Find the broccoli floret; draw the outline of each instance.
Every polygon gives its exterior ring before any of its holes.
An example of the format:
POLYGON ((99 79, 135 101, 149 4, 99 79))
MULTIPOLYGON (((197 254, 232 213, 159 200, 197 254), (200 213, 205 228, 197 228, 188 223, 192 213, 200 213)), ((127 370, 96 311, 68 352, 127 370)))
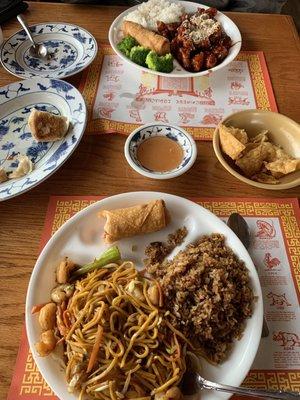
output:
POLYGON ((130 53, 129 58, 135 63, 142 66, 146 66, 146 62, 145 64, 146 58, 147 56, 150 51, 151 50, 141 46, 134 46, 133 48, 132 46, 130 53))
POLYGON ((122 41, 117 44, 117 48, 124 54, 128 57, 129 57, 130 53, 130 51, 133 47, 138 45, 138 43, 134 38, 129 35, 122 39, 122 41))
POLYGON ((169 53, 163 56, 159 56, 156 52, 152 51, 150 51, 147 56, 146 59, 146 65, 147 65, 149 69, 161 72, 165 72, 168 73, 172 72, 173 68, 173 56, 169 53))

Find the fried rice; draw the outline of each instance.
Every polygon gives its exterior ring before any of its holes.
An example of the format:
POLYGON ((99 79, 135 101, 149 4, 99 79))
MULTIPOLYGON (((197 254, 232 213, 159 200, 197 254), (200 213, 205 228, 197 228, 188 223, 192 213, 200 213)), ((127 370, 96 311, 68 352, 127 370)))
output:
POLYGON ((240 339, 243 331, 245 320, 252 316, 253 293, 250 286, 248 270, 244 264, 225 243, 224 235, 218 234, 213 234, 209 236, 203 236, 197 243, 189 245, 175 256, 173 260, 161 262, 153 258, 146 263, 147 272, 153 275, 160 283, 164 297, 164 304, 173 316, 173 323, 176 328, 192 339, 203 355, 214 363, 219 363, 225 360, 235 339, 240 339))

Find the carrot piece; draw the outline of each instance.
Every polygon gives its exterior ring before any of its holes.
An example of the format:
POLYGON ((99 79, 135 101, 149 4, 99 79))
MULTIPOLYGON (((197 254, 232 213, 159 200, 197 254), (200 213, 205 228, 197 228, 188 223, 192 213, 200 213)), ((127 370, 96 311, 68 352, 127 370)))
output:
POLYGON ((69 310, 65 310, 64 312, 63 310, 62 317, 65 327, 66 326, 69 330, 71 326, 72 325, 70 319, 70 314, 69 310))
POLYGON ((65 338, 63 337, 62 337, 57 341, 56 346, 63 342, 64 340, 65 342, 65 338))
POLYGON ((95 363, 97 356, 99 350, 102 342, 103 336, 103 330, 102 326, 98 325, 98 328, 95 339, 95 343, 94 343, 93 347, 86 372, 89 373, 92 369, 95 363))
POLYGON ((63 317, 63 314, 64 312, 62 308, 62 305, 58 305, 57 308, 57 327, 61 336, 66 336, 69 330, 65 325, 63 317))
POLYGON ((31 314, 34 314, 40 311, 47 303, 41 303, 43 304, 38 304, 33 306, 31 310, 31 314))

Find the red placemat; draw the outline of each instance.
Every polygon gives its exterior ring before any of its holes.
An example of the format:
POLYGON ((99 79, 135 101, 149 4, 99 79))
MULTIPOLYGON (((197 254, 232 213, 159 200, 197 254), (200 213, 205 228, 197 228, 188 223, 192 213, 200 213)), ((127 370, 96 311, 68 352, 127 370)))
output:
MULTIPOLYGON (((298 199, 266 199, 198 198, 193 200, 211 211, 224 220, 233 212, 238 212, 245 217, 254 236, 249 251, 255 264, 258 268, 264 299, 265 313, 270 333, 267 338, 262 338, 257 355, 252 367, 243 384, 251 387, 260 388, 300 390, 300 337, 299 333, 300 319, 299 301, 300 297, 300 217, 298 199)), ((57 399, 41 376, 32 358, 24 328, 22 335, 14 373, 7 400, 28 400, 57 399)), ((75 197, 65 196, 51 197, 46 217, 41 243, 41 249, 57 229, 73 215, 87 206, 103 197, 97 196, 81 196, 75 197)))
POLYGON ((143 72, 119 58, 108 44, 100 44, 97 58, 89 68, 83 73, 80 85, 80 89, 87 103, 89 114, 87 132, 95 134, 106 133, 119 133, 127 135, 140 125, 147 123, 158 122, 169 123, 181 126, 191 133, 196 140, 211 140, 214 128, 225 116, 237 111, 254 108, 266 110, 277 111, 274 95, 263 51, 242 51, 234 61, 222 69, 204 77, 184 78, 161 77, 148 73, 143 72))

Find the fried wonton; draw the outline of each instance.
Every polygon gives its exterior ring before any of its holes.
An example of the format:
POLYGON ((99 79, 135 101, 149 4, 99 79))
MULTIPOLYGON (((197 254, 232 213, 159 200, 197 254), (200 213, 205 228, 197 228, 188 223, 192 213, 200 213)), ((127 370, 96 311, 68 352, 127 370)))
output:
POLYGON ((276 146, 274 145, 276 149, 276 156, 274 160, 272 161, 281 160, 287 160, 292 158, 283 150, 283 149, 278 146, 276 146))
POLYGON ((268 131, 264 130, 249 139, 245 130, 230 126, 220 125, 219 129, 221 145, 224 152, 234 160, 236 165, 240 168, 245 176, 258 182, 270 184, 275 184, 279 183, 279 178, 290 173, 300 169, 300 161, 293 158, 289 155, 280 147, 269 141, 268 131))
POLYGON ((277 151, 278 147, 275 145, 269 142, 262 142, 263 147, 266 154, 265 159, 264 161, 271 162, 277 159, 277 151))
POLYGON ((295 159, 278 159, 278 160, 268 163, 265 164, 265 168, 270 171, 272 175, 276 174, 280 174, 285 175, 300 169, 300 161, 295 159))
POLYGON ((266 152, 265 148, 262 143, 256 147, 247 152, 247 153, 238 159, 236 160, 236 164, 243 172, 247 177, 251 177, 252 176, 260 171, 263 165, 263 161, 264 161, 266 156, 266 152))
POLYGON ((254 143, 250 142, 245 145, 245 150, 243 151, 243 155, 244 155, 250 151, 251 150, 256 148, 260 146, 260 143, 254 143))
POLYGON ((267 152, 268 161, 272 161, 277 158, 276 154, 276 150, 277 146, 276 146, 270 142, 269 143, 268 132, 267 130, 264 130, 259 133, 253 137, 249 138, 249 142, 246 146, 246 150, 248 151, 259 146, 262 143, 264 147, 265 145, 265 149, 267 152))
POLYGON ((253 143, 260 143, 268 141, 268 132, 267 130, 263 130, 263 131, 259 133, 255 136, 251 138, 250 139, 249 141, 253 143))
POLYGON ((248 136, 245 130, 243 129, 236 128, 232 127, 227 127, 227 129, 229 129, 232 135, 243 144, 246 145, 244 144, 248 143, 248 136))
POLYGON ((264 172, 261 172, 257 174, 252 176, 251 179, 258 182, 268 184, 278 184, 279 182, 279 180, 275 178, 275 177, 264 172))
POLYGON ((248 142, 248 138, 247 134, 244 130, 232 127, 228 127, 222 124, 219 127, 220 142, 223 152, 225 153, 234 160, 236 160, 245 148, 245 144, 248 142))

